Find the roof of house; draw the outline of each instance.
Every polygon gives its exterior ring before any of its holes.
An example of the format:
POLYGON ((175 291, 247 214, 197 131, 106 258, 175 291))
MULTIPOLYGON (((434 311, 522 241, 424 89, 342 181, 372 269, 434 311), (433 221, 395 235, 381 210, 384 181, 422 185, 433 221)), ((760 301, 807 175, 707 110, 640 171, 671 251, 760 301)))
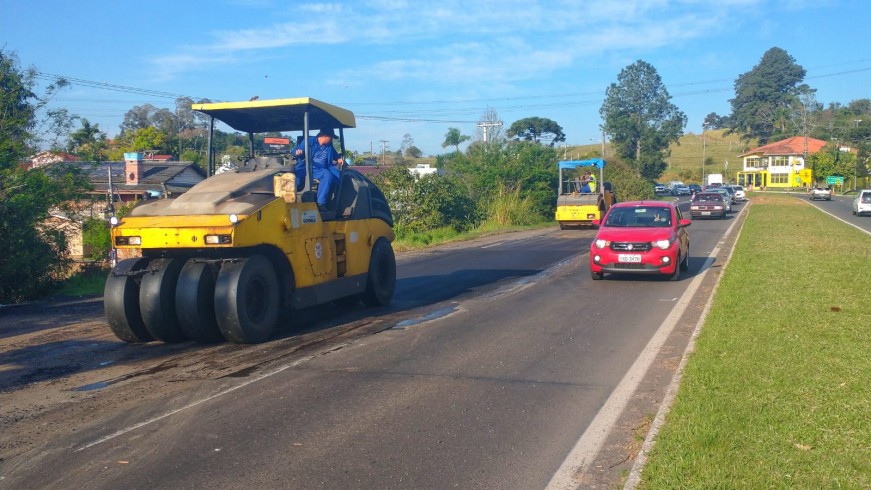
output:
POLYGON ((752 149, 738 156, 741 157, 753 155, 770 156, 804 155, 805 151, 805 140, 807 140, 807 153, 812 154, 818 152, 829 143, 825 141, 808 137, 797 136, 774 142, 752 149))
POLYGON ((165 162, 172 160, 172 155, 168 154, 156 154, 154 155, 146 155, 143 159, 144 162, 154 161, 165 162))
POLYGON ((76 161, 81 160, 76 156, 65 152, 52 150, 45 151, 42 151, 27 158, 26 160, 30 168, 38 168, 52 163, 76 161))
POLYGON ((197 182, 206 178, 206 173, 202 168, 191 162, 155 162, 143 161, 142 166, 142 172, 138 184, 126 184, 126 162, 69 162, 84 169, 87 173, 89 182, 94 186, 94 192, 104 193, 108 190, 109 182, 109 170, 111 170, 113 191, 139 193, 147 191, 157 191, 184 192, 197 182), (187 175, 182 178, 182 173, 187 175))

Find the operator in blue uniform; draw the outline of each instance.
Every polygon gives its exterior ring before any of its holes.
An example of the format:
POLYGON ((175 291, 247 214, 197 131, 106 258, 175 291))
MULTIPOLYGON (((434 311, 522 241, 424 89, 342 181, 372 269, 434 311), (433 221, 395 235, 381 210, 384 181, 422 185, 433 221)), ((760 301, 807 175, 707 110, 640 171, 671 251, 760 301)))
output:
MULTIPOLYGON (((344 159, 335 149, 332 144, 332 139, 338 137, 332 128, 320 130, 315 137, 309 137, 309 149, 311 153, 312 169, 312 177, 319 181, 316 201, 319 207, 327 205, 332 187, 340 180, 340 170, 344 164, 344 159)), ((304 181, 306 172, 304 157, 304 145, 301 141, 294 149, 293 153, 298 162, 294 169, 299 189, 304 181)))

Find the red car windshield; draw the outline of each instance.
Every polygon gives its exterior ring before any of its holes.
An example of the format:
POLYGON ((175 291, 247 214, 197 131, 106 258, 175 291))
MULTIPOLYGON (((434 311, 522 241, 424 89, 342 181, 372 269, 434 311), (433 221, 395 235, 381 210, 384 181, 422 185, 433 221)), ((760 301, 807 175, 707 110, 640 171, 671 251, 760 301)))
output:
POLYGON ((607 227, 670 227, 672 223, 672 214, 670 209, 666 207, 657 206, 655 207, 624 207, 612 208, 609 213, 604 224, 607 227))

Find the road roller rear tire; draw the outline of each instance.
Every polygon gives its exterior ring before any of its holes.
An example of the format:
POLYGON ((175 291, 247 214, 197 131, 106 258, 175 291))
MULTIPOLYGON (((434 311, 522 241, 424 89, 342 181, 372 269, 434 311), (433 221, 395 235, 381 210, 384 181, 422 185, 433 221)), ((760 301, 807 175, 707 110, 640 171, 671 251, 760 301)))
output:
POLYGON ((145 327, 141 314, 139 302, 140 285, 137 277, 128 273, 144 269, 148 264, 148 259, 139 257, 122 260, 111 271, 106 281, 104 289, 104 310, 107 321, 111 330, 120 340, 130 343, 143 343, 153 341, 154 338, 145 327))
POLYGON ((143 320, 146 328, 155 339, 169 343, 176 343, 188 340, 181 327, 176 314, 176 287, 180 272, 185 262, 183 258, 164 258, 153 260, 149 265, 149 271, 143 275, 140 287, 139 300, 143 320))
POLYGON ((264 257, 257 254, 248 258, 243 258, 224 264, 218 275, 215 288, 215 310, 217 322, 222 333, 227 340, 238 343, 259 343, 268 340, 273 332, 280 308, 279 299, 279 287, 274 266, 264 257))
POLYGON ((216 272, 213 266, 205 262, 193 259, 186 262, 180 273, 176 290, 176 311, 182 329, 187 337, 198 342, 207 343, 221 342, 225 340, 218 326, 215 313, 215 296, 216 272))

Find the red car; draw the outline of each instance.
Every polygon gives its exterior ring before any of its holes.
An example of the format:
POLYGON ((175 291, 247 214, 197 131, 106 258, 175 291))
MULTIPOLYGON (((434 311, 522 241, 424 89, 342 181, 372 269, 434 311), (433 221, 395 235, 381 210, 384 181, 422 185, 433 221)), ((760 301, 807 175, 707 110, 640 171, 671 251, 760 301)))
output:
POLYGON ((593 221, 599 228, 590 249, 590 266, 592 279, 601 280, 605 273, 659 274, 668 276, 672 280, 679 280, 680 272, 688 269, 689 249, 689 237, 686 229, 692 222, 688 219, 684 219, 679 208, 673 202, 655 201, 634 201, 615 204, 601 221, 593 221))

